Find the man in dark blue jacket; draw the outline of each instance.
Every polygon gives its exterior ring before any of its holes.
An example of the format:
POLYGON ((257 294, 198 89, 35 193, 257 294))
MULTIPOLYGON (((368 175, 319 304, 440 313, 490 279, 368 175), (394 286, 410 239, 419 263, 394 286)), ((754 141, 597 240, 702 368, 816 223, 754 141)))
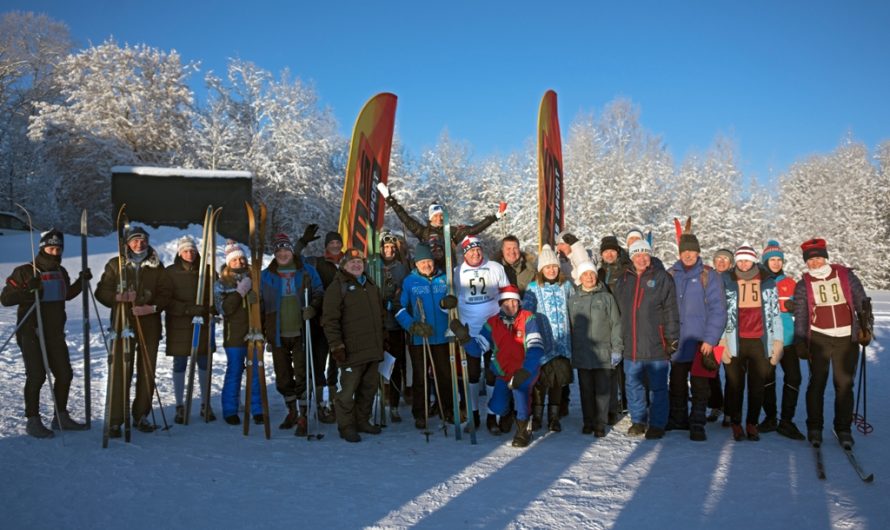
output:
POLYGON ((674 279, 679 312, 680 330, 679 349, 672 355, 670 378, 670 408, 668 429, 690 429, 690 440, 705 441, 706 410, 710 392, 709 379, 715 377, 718 366, 714 351, 725 329, 727 316, 725 294, 722 281, 717 272, 702 263, 700 256, 700 246, 695 234, 686 233, 681 236, 679 243, 679 260, 667 271, 674 279), (691 375, 692 413, 689 413, 689 382, 691 375))
POLYGON ((632 425, 628 431, 628 435, 637 436, 645 434, 647 439, 659 439, 664 435, 668 414, 668 383, 669 357, 678 347, 679 323, 674 281, 663 269, 653 267, 650 246, 645 240, 641 239, 634 242, 628 250, 635 269, 626 271, 617 282, 615 294, 622 318, 625 370, 632 425), (649 405, 647 409, 643 378, 648 377, 649 405))

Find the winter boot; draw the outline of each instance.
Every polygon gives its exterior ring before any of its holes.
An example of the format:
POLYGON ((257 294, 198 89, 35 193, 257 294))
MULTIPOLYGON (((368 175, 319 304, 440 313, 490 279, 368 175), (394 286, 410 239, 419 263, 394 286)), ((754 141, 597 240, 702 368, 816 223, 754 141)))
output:
POLYGON ((660 428, 650 425, 646 431, 645 435, 645 439, 650 440, 655 440, 663 438, 665 431, 664 429, 660 428))
POLYGON ((513 423, 514 413, 515 412, 511 411, 501 417, 498 424, 499 428, 502 433, 507 434, 511 432, 513 423))
POLYGON ((582 434, 591 434, 595 431, 593 425, 588 424, 584 424, 582 427, 582 434))
POLYGON ((297 414, 296 403, 292 401, 286 403, 288 410, 288 414, 279 426, 279 429, 284 430, 293 428, 296 424, 297 418, 297 414))
POLYGON ((201 408, 201 415, 202 419, 205 418, 205 408, 206 406, 206 421, 211 422, 216 421, 216 417, 212 409, 206 403, 202 403, 201 408))
POLYGON ((185 409, 183 405, 177 405, 174 420, 175 424, 184 424, 185 413, 185 409))
POLYGON ((110 426, 109 431, 109 438, 121 438, 122 435, 120 426, 110 426))
POLYGON ((781 420, 776 429, 777 433, 788 438, 801 441, 806 439, 806 438, 791 420, 781 420))
POLYGON ((561 402, 559 406, 559 417, 565 417, 569 415, 569 400, 568 396, 564 395, 561 402))
POLYGON ((308 435, 308 427, 307 410, 307 406, 301 405, 298 410, 299 410, 296 420, 296 425, 295 436, 304 437, 308 435))
POLYGON ((606 436, 606 430, 605 426, 600 425, 593 428, 593 435, 597 438, 601 438, 606 436))
POLYGON ((690 432, 689 436, 691 441, 707 441, 707 436, 703 425, 690 425, 690 432))
POLYGON ((59 419, 61 419, 61 428, 66 431, 80 431, 87 430, 86 424, 77 422, 72 419, 67 411, 61 411, 58 418, 54 416, 51 424, 52 430, 59 430, 59 419))
POLYGON ((332 424, 336 422, 336 416, 334 407, 329 403, 325 403, 319 405, 317 409, 317 413, 318 419, 321 423, 328 424, 332 424))
POLYGON ((241 424, 241 420, 239 416, 237 415, 229 415, 231 416, 226 416, 224 419, 227 424, 232 425, 239 425, 241 424))
POLYGON ((348 442, 353 443, 361 442, 361 438, 358 433, 355 427, 350 426, 339 430, 339 434, 341 438, 348 442))
POLYGON ((841 446, 845 450, 851 450, 855 442, 850 431, 835 431, 835 435, 837 438, 841 446))
POLYGON ((541 429, 543 420, 543 405, 534 405, 532 409, 532 431, 536 431, 541 429))
POLYGON ((707 417, 707 421, 710 422, 716 422, 719 418, 723 411, 719 408, 712 408, 711 411, 707 417))
POLYGON ((46 428, 43 424, 40 416, 27 417, 26 433, 29 435, 36 438, 53 438, 54 434, 51 430, 46 428))
POLYGON ((731 424, 733 440, 737 441, 741 441, 745 439, 745 434, 740 424, 734 422, 731 424))
POLYGON ((767 433, 776 431, 778 426, 777 421, 775 417, 766 417, 757 427, 758 431, 762 433, 767 433))
POLYGON ((689 417, 687 404, 685 401, 679 404, 672 404, 669 416, 668 421, 665 427, 665 431, 680 430, 689 430, 689 417))
POLYGON ((759 431, 758 433, 758 427, 756 423, 746 423, 746 432, 748 440, 753 441, 760 441, 759 431))
POLYGON ((646 425, 639 423, 632 423, 631 427, 628 429, 627 434, 630 436, 643 436, 646 432, 646 425))
POLYGON ((486 426, 489 433, 493 435, 498 436, 502 433, 499 427, 496 415, 488 413, 486 420, 486 426))
POLYGON ((426 427, 426 423, 425 419, 421 417, 422 418, 416 418, 415 420, 415 424, 414 424, 416 429, 425 429, 426 427))
POLYGON ((607 415, 607 423, 610 427, 615 425, 620 421, 621 417, 620 413, 610 412, 607 415))
POLYGON ((157 426, 149 422, 147 416, 143 416, 137 420, 135 418, 133 421, 133 427, 134 427, 141 432, 146 433, 150 433, 156 430, 157 426))
POLYGON ((817 448, 821 446, 822 442, 822 433, 821 429, 810 428, 808 431, 807 438, 809 442, 810 442, 812 446, 817 448))
POLYGON ((731 418, 724 413, 724 415, 722 423, 722 427, 730 427, 731 425, 731 418))
POLYGON ((561 428, 559 412, 559 405, 549 405, 548 410, 548 427, 549 431, 556 432, 561 432, 561 428))
POLYGON ((401 423, 402 421, 397 405, 394 405, 390 407, 390 418, 392 423, 401 423))
POLYGON ((253 420, 256 425, 263 425, 264 423, 264 419, 263 414, 257 414, 253 415, 253 420))
POLYGON ((512 441, 512 446, 523 448, 529 446, 532 436, 532 430, 529 420, 520 420, 516 419, 516 426, 517 430, 512 441))
POLYGON ((381 434, 382 430, 380 426, 374 425, 367 421, 358 424, 356 429, 358 432, 371 434, 374 435, 381 434))

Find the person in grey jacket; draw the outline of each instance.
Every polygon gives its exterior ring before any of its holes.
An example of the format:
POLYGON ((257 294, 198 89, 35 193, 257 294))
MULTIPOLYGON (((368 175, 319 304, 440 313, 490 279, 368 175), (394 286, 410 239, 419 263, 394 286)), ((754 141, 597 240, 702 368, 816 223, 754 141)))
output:
POLYGON ((583 422, 582 433, 601 437, 605 436, 609 409, 612 383, 611 378, 612 370, 622 359, 623 348, 621 318, 616 301, 604 283, 598 281, 595 265, 591 262, 582 262, 578 268, 579 279, 577 288, 568 303, 571 326, 572 354, 572 365, 577 370, 583 422))

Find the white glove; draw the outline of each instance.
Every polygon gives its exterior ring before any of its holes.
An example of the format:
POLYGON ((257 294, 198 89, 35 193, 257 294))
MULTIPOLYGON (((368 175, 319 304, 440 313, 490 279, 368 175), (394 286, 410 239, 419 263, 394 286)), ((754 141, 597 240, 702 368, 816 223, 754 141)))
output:
POLYGON ((506 214, 507 210, 507 203, 505 202, 500 202, 498 209, 496 213, 496 218, 499 220, 503 218, 506 214))
POLYGON ((382 196, 385 199, 389 198, 390 194, 389 190, 385 183, 381 182, 379 182, 376 186, 379 192, 382 196))
POLYGON ((611 364, 613 368, 617 366, 622 360, 623 357, 621 353, 616 352, 612 352, 611 355, 611 364))
POLYGON ((772 349, 772 353, 770 359, 770 364, 773 366, 777 366, 781 360, 783 356, 784 352, 784 346, 782 341, 773 341, 772 349))
POLYGON ((251 278, 248 276, 244 276, 238 283, 236 287, 236 291, 243 297, 245 296, 252 286, 251 278))

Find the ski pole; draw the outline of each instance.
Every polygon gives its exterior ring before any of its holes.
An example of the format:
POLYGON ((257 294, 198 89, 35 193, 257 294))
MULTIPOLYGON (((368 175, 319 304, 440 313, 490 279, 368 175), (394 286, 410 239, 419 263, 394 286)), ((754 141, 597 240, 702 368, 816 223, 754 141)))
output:
MULTIPOLYGON (((148 379, 146 383, 150 387, 147 389, 151 395, 151 387, 154 387, 154 391, 158 404, 164 425, 164 430, 169 431, 170 427, 166 419, 163 405, 159 391, 156 384, 155 371, 147 357, 148 350, 140 319, 138 315, 134 315, 135 324, 142 355, 140 357, 148 379)), ((154 411, 152 407, 151 411, 153 419, 153 423, 155 422, 154 411)))
POLYGON ((867 422, 867 401, 866 397, 867 393, 866 386, 867 382, 866 373, 866 346, 862 346, 861 356, 862 355, 858 389, 856 398, 855 411, 853 415, 857 430, 865 436, 873 432, 873 426, 867 422), (862 406, 862 415, 859 414, 860 395, 862 406))
MULTIPOLYGON (((320 431, 320 425, 318 417, 317 396, 315 381, 314 352, 313 351, 310 321, 307 318, 304 322, 305 334, 304 338, 305 342, 306 368, 307 372, 306 377, 307 416, 312 416, 313 404, 315 404, 315 416, 314 420, 315 426, 315 434, 307 434, 307 440, 320 440, 325 436, 320 431)), ((309 290, 306 282, 310 278, 304 273, 304 285, 307 285, 304 291, 304 307, 309 307, 309 290)))
POLYGON ((10 335, 3 344, 0 348, 0 353, 2 353, 11 340, 12 340, 28 318, 34 311, 37 305, 32 304, 10 335))

